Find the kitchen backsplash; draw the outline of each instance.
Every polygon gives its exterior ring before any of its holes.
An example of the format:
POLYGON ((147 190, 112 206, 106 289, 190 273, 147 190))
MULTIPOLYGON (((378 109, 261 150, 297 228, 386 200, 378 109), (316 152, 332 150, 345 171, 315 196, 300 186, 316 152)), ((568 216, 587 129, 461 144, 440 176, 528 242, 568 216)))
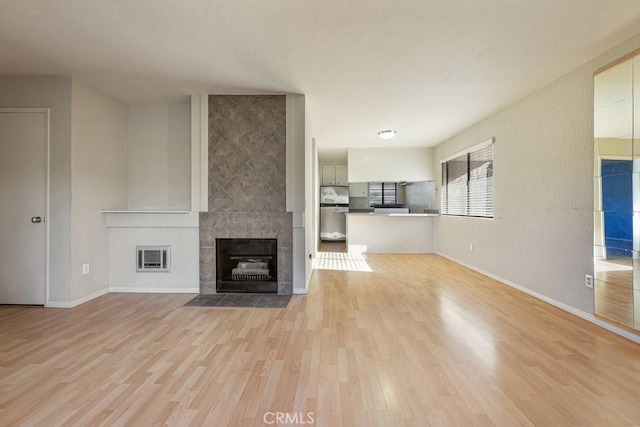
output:
POLYGON ((350 197, 349 200, 349 208, 352 209, 366 209, 370 208, 369 202, 369 198, 367 197, 350 197))
POLYGON ((405 187, 405 203, 410 209, 410 213, 422 213, 426 210, 434 209, 436 205, 436 194, 435 181, 420 181, 407 184, 405 187))

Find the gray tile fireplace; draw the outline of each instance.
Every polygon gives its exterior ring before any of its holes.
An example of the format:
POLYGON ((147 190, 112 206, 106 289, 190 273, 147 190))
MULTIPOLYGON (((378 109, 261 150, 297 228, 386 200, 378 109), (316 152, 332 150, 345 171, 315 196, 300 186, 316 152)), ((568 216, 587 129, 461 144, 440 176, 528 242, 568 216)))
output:
POLYGON ((277 239, 276 289, 278 294, 291 294, 293 277, 292 233, 292 214, 286 210, 286 96, 242 95, 210 95, 209 103, 209 210, 200 214, 200 291, 203 295, 216 293, 216 239, 277 239))

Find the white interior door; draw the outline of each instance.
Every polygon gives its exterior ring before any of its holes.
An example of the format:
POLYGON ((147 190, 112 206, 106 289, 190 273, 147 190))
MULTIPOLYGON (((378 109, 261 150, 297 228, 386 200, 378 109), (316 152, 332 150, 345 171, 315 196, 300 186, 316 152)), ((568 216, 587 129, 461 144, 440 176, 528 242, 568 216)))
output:
POLYGON ((45 301, 46 279, 46 241, 47 171, 48 123, 48 111, 0 110, 0 300, 0 304, 28 304, 43 305, 45 301))

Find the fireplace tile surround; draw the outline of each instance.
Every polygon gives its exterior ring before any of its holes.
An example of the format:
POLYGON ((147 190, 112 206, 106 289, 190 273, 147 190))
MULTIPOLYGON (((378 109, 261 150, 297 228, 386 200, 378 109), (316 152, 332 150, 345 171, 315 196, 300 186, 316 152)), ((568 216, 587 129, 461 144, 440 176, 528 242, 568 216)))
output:
POLYGON ((293 273, 292 235, 293 231, 292 214, 286 210, 286 97, 275 95, 209 95, 209 211, 200 214, 200 294, 212 294, 216 292, 215 238, 274 238, 278 240, 278 294, 291 294, 293 273))

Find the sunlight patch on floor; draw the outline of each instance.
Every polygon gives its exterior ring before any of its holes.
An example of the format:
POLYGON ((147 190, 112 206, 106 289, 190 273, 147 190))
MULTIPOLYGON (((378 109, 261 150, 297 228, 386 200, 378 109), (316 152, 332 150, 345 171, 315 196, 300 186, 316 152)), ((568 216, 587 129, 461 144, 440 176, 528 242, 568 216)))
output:
POLYGON ((441 315, 447 326, 447 330, 451 332, 452 338, 456 338, 466 344, 475 354, 479 358, 489 367, 494 368, 496 364, 495 340, 490 325, 480 322, 473 318, 473 314, 457 305, 455 299, 445 297, 440 300, 441 315))
POLYGON ((612 261, 602 260, 595 259, 596 270, 601 272, 620 271, 629 271, 633 270, 632 261, 630 257, 629 259, 620 259, 612 261))
POLYGON ((313 269, 330 270, 347 271, 368 272, 372 272, 372 270, 367 263, 365 257, 360 253, 330 252, 318 252, 313 264, 313 269))

